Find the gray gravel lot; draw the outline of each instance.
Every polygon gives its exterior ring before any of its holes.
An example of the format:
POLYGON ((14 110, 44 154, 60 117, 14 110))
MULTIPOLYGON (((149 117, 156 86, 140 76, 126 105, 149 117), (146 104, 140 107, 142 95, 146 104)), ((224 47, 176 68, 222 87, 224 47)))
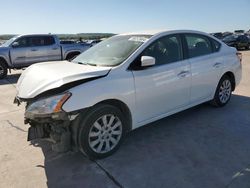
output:
POLYGON ((229 104, 223 108, 214 108, 207 104, 203 104, 138 129, 128 135, 118 152, 106 159, 95 161, 88 160, 79 153, 70 152, 62 154, 57 154, 51 151, 49 142, 43 141, 30 143, 26 141, 28 126, 23 123, 24 106, 18 107, 12 103, 16 93, 15 84, 22 71, 14 71, 4 80, 0 80, 0 187, 79 187, 108 188, 117 187, 138 188, 142 187, 155 188, 161 187, 182 188, 249 188, 250 183, 250 62, 250 51, 243 51, 243 80, 234 93, 229 104))

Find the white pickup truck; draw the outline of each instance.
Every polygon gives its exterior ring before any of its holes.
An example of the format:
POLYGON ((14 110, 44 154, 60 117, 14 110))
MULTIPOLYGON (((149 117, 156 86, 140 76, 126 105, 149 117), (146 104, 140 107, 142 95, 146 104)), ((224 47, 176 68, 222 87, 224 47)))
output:
POLYGON ((50 61, 65 60, 69 60, 78 55, 82 52, 89 48, 90 46, 74 43, 76 44, 61 44, 57 36, 56 35, 44 34, 40 35, 36 34, 34 35, 22 35, 16 36, 10 39, 0 46, 0 80, 6 77, 8 70, 13 69, 18 69, 23 68, 35 63, 50 61))

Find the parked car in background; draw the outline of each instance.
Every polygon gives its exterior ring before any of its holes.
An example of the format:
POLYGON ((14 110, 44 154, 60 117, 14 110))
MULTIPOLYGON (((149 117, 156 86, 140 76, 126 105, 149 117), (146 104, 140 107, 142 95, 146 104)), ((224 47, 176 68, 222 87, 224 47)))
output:
POLYGON ((237 34, 244 34, 245 32, 245 30, 235 30, 234 33, 237 34))
POLYGON ((229 46, 234 47, 239 50, 240 49, 250 49, 250 40, 248 36, 246 35, 232 35, 225 37, 222 41, 226 43, 229 46))
POLYGON ((23 72, 17 83, 17 95, 15 99, 15 103, 26 102, 25 123, 30 125, 28 133, 28 140, 50 138, 54 144, 51 149, 60 152, 73 148, 78 149, 92 159, 107 157, 118 149, 127 132, 149 123, 194 106, 209 101, 218 108, 224 106, 229 102, 232 92, 241 80, 241 62, 236 49, 229 47, 224 43, 214 37, 202 32, 185 30, 178 31, 150 32, 121 34, 110 38, 84 52, 72 61, 62 61, 32 65, 23 72))
POLYGON ((221 32, 216 32, 218 33, 214 33, 210 34, 217 38, 219 39, 223 39, 223 33, 221 32))
POLYGON ((72 40, 60 40, 60 44, 75 44, 76 42, 72 40))
POLYGON ((223 32, 223 38, 222 39, 226 37, 234 34, 234 33, 226 31, 227 32, 223 32))
POLYGON ((84 46, 87 46, 89 48, 93 46, 93 45, 87 42, 83 41, 77 41, 76 43, 80 44, 84 46))
POLYGON ((93 46, 102 41, 99 39, 95 39, 97 40, 93 40, 89 41, 89 45, 90 44, 93 46))
POLYGON ((82 52, 89 48, 89 46, 85 46, 80 44, 61 44, 57 36, 48 34, 46 35, 20 35, 12 38, 0 46, 0 79, 4 78, 7 74, 7 69, 18 69, 26 67, 32 64, 41 62, 50 61, 65 60, 69 60, 80 54, 82 52))

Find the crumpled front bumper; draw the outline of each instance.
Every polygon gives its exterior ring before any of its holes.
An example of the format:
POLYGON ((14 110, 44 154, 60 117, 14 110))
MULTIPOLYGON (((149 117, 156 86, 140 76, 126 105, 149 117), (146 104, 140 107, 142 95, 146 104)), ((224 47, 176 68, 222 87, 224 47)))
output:
MULTIPOLYGON (((37 140, 40 139, 46 139, 53 142, 52 149, 57 152, 65 152, 71 149, 72 145, 71 140, 72 136, 71 125, 70 127, 71 121, 75 119, 71 117, 77 115, 70 114, 63 111, 58 113, 46 114, 34 114, 26 111, 24 115, 24 122, 25 124, 29 124, 30 126, 28 130, 27 141, 37 140)), ((19 99, 21 98, 15 97, 14 102, 15 104, 19 105, 23 102, 30 103, 30 101, 19 99)))
POLYGON ((16 96, 14 99, 13 103, 18 105, 18 107, 21 103, 22 102, 21 99, 16 96))

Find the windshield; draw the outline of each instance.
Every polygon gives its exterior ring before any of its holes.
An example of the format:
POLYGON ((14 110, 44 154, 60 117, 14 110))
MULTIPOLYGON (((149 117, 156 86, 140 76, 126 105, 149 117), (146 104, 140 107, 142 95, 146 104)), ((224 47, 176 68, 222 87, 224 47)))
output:
POLYGON ((4 43, 2 45, 3 47, 7 47, 11 45, 10 44, 16 39, 16 37, 12 37, 12 38, 8 40, 4 43))
POLYGON ((92 47, 75 58, 72 62, 73 62, 92 65, 97 66, 116 66, 120 64, 131 55, 134 51, 151 37, 150 35, 119 35, 110 38, 92 47))

